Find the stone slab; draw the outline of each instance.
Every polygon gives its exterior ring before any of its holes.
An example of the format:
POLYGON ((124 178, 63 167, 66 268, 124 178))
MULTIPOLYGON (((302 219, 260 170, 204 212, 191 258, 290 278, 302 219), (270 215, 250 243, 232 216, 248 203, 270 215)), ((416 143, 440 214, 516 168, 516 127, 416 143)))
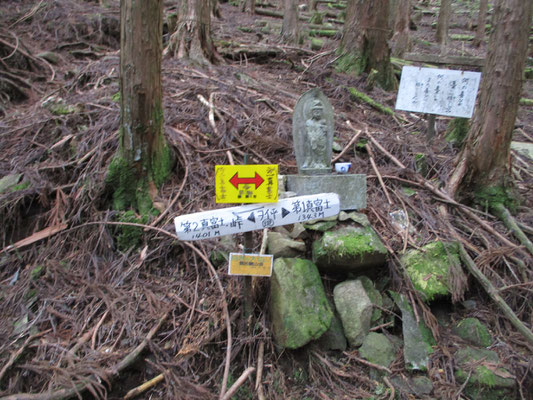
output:
POLYGON ((340 201, 340 210, 354 210, 366 208, 366 175, 362 174, 333 174, 329 175, 317 175, 313 176, 295 175, 287 175, 287 190, 302 195, 308 195, 329 192, 338 193, 340 201))

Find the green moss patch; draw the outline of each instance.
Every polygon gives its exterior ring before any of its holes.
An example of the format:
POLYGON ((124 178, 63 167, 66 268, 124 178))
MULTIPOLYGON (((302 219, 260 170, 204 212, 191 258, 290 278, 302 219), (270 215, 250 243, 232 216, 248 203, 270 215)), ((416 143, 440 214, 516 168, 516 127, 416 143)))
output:
MULTIPOLYGON (((117 246, 121 251, 125 251, 131 248, 137 248, 141 246, 144 233, 142 227, 124 225, 116 227, 115 235, 117 246)), ((149 221, 149 217, 145 215, 143 216, 138 216, 135 212, 130 210, 119 214, 117 221, 120 222, 130 223, 145 224, 149 221)))
POLYGON ((406 268, 407 274, 411 280, 414 286, 422 295, 426 301, 430 301, 440 296, 446 296, 450 294, 449 283, 451 265, 460 265, 460 261, 456 245, 439 241, 426 245, 420 250, 412 250, 408 252, 402 257, 402 261, 406 268))

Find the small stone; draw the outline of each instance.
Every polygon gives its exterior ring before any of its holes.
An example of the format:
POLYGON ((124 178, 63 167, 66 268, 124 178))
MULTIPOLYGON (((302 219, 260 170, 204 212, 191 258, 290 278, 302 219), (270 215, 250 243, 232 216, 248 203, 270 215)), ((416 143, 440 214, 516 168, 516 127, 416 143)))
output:
POLYGON ((359 350, 362 357, 368 361, 375 364, 387 367, 395 360, 395 350, 392 343, 385 335, 378 333, 370 332, 365 338, 359 350))
POLYGON ((306 229, 314 231, 323 232, 329 231, 331 229, 337 225, 337 221, 335 220, 333 221, 321 221, 313 223, 308 223, 304 225, 306 229))
POLYGON ((469 342, 474 345, 481 347, 486 347, 490 346, 492 342, 492 338, 487 328, 476 318, 467 318, 457 323, 453 329, 453 332, 464 340, 469 342))
POLYGON ((0 194, 6 192, 16 186, 19 182, 22 176, 22 174, 10 174, 12 175, 7 175, 1 178, 0 181, 0 194))
POLYGON ((340 211, 338 218, 339 221, 344 221, 351 220, 364 227, 369 226, 370 226, 370 223, 367 216, 364 214, 356 212, 350 212, 340 211))
POLYGON ((274 263, 270 289, 271 293, 272 325, 273 336, 277 345, 285 348, 294 349, 301 347, 313 340, 317 339, 329 329, 333 317, 333 313, 328 303, 318 270, 314 264, 308 260, 293 258, 277 258, 274 263))
POLYGON ((361 345, 364 339, 369 332, 372 314, 372 304, 361 282, 357 280, 351 280, 340 283, 336 285, 333 292, 335 305, 341 319, 345 335, 350 345, 355 347, 361 345))
POLYGON ((366 276, 362 276, 357 279, 362 282, 362 284, 367 294, 373 305, 378 306, 373 309, 371 321, 371 325, 377 322, 380 318, 382 314, 381 308, 383 307, 383 301, 381 293, 374 287, 374 283, 366 276))
POLYGON ((324 351, 335 350, 345 351, 347 347, 347 341, 343 330, 342 323, 339 317, 334 313, 331 324, 328 330, 319 338, 318 343, 319 347, 324 351))
POLYGON ((292 239, 290 237, 278 232, 274 232, 270 231, 268 234, 268 252, 275 257, 294 257, 303 254, 306 250, 306 246, 304 242, 292 239))

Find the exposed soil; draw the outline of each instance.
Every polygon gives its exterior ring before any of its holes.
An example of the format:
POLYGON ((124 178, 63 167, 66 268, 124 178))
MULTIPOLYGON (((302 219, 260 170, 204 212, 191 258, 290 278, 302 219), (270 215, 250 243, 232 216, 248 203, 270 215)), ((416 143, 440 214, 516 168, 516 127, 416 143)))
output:
MULTIPOLYGON (((297 173, 292 146, 292 110, 302 92, 320 86, 335 108, 335 140, 343 149, 358 130, 364 133, 339 160, 352 162, 352 172, 368 174, 368 208, 362 210, 391 252, 389 263, 378 273, 390 289, 410 294, 418 313, 438 338, 427 375, 435 387, 429 398, 461 399, 464 387, 454 379, 454 353, 462 341, 434 319, 438 308, 443 306, 450 321, 474 315, 490 327, 502 365, 517 378, 516 398, 529 398, 533 392, 533 349, 487 296, 477 281, 470 276, 467 287, 454 286, 454 301, 428 307, 405 281, 397 256, 407 247, 419 247, 436 240, 456 240, 452 225, 478 266, 497 288, 522 322, 533 328, 532 258, 500 222, 482 209, 475 212, 487 225, 483 226, 461 207, 448 204, 450 226, 437 209, 447 202, 424 183, 441 189, 450 175, 458 149, 443 139, 450 118, 437 117, 438 135, 430 145, 425 139, 426 123, 422 115, 397 112, 394 118, 350 97, 349 86, 394 109, 396 94, 366 87, 366 76, 354 77, 335 72, 334 63, 340 35, 326 40, 321 51, 311 51, 309 38, 300 46, 279 43, 280 19, 241 12, 236 5, 221 3, 221 18, 213 20, 213 35, 223 62, 205 69, 168 57, 163 60, 165 134, 177 157, 172 178, 162 187, 155 205, 163 214, 148 221, 138 235, 119 221, 126 221, 124 214, 110 209, 110 190, 105 183, 106 170, 118 147, 119 110, 119 3, 109 0, 107 8, 92 0, 3 0, 0 6, 0 176, 15 175, 18 187, 0 195, 0 219, 2 226, 0 261, 0 397, 20 393, 43 393, 42 400, 90 384, 80 398, 122 398, 130 390, 162 373, 164 379, 152 386, 138 398, 197 399, 218 397, 230 345, 230 386, 249 366, 263 365, 262 388, 266 399, 306 399, 391 398, 390 388, 372 378, 371 368, 356 361, 357 351, 324 353, 315 348, 280 352, 273 343, 269 326, 268 278, 253 280, 254 312, 249 331, 240 320, 242 280, 226 275, 226 264, 209 264, 210 252, 223 246, 219 240, 184 243, 172 238, 174 216, 215 208, 214 165, 242 162, 246 153, 253 163, 279 164, 281 174, 297 173), (399 210, 407 211, 416 233, 404 235, 397 232, 388 213, 399 210), (404 169, 372 143, 374 161, 385 184, 381 185, 364 146, 371 136, 404 165, 404 169), (137 247, 122 246, 120 236, 139 242, 137 247), (417 165, 418 154, 425 154, 424 177, 417 165), (214 125, 210 123, 208 101, 214 108, 214 125), (475 300, 476 308, 466 308, 462 300, 475 300), (515 260, 522 260, 526 267, 521 276, 515 260), (228 341, 227 322, 231 320, 232 339, 228 341), (259 358, 259 349, 264 346, 264 359, 259 358)), ((533 164, 526 156, 512 152, 513 174, 522 202, 515 215, 530 238, 533 231, 533 164)), ((433 43, 437 6, 419 7, 426 11, 412 32, 415 53, 439 54, 440 48, 433 43)), ((469 28, 477 13, 474 2, 455 1, 450 34, 475 34, 469 28)), ((513 140, 533 143, 533 115, 530 108, 521 105, 513 140)), ((487 44, 474 48, 470 41, 452 40, 446 54, 483 57, 487 44)), ((236 394, 237 399, 258 398, 253 373, 236 394)), ((407 374, 400 351, 390 369, 394 375, 407 374)), ((524 83, 523 97, 533 99, 533 80, 524 83)), ((254 244, 258 252, 263 232, 254 232, 254 244)), ((242 237, 234 237, 233 249, 242 249, 242 237)), ((325 284, 330 290, 337 280, 325 276, 325 284)), ((167 0, 166 16, 177 7, 167 0)), ((339 14, 320 2, 319 10, 339 14)), ((454 69, 477 70, 481 68, 454 65, 454 69)), ((400 323, 388 331, 401 335, 400 323)), ((398 390, 397 398, 414 398, 398 390)))

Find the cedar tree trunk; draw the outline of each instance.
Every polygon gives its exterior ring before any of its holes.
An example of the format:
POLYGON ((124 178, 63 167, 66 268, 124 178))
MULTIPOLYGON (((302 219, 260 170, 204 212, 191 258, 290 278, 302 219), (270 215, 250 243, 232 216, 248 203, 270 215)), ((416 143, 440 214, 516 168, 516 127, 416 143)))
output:
POLYGON ((448 43, 448 32, 451 15, 451 0, 441 0, 441 3, 438 18, 436 32, 436 40, 438 44, 445 45, 448 43))
POLYGON ((448 192, 457 197, 468 197, 469 192, 474 191, 478 193, 496 188, 505 190, 511 186, 510 145, 521 93, 523 73, 527 52, 529 31, 533 2, 529 0, 496 0, 494 9, 493 30, 490 36, 486 61, 482 76, 481 88, 478 103, 464 147, 458 158, 456 167, 448 183, 448 192))
POLYGON ((398 0, 395 9, 396 9, 395 14, 396 18, 393 24, 393 35, 391 42, 392 55, 395 57, 402 57, 404 53, 410 50, 411 43, 410 42, 410 22, 411 0, 398 0))
POLYGON ((161 185, 169 174, 171 166, 171 155, 163 134, 163 121, 161 75, 162 41, 162 0, 145 0, 141 1, 123 0, 121 6, 120 94, 121 98, 120 148, 109 168, 107 179, 113 190, 114 208, 119 209, 135 208, 144 214, 152 209, 152 200, 157 192, 157 187, 161 185))
POLYGON ((478 16, 476 32, 475 37, 473 41, 473 46, 479 47, 485 36, 486 17, 488 9, 488 0, 480 0, 480 4, 478 16))
POLYGON ((283 0, 284 6, 284 13, 281 33, 282 41, 285 43, 290 43, 294 44, 298 42, 299 35, 298 12, 298 0, 283 0))
POLYGON ((192 61, 200 65, 204 66, 218 61, 218 55, 213 41, 211 35, 210 0, 179 0, 179 14, 176 32, 171 36, 169 45, 165 50, 165 55, 169 53, 174 56, 192 61))
POLYGON ((362 73, 369 73, 373 70, 377 70, 377 82, 386 90, 394 89, 397 85, 390 60, 390 49, 387 42, 389 34, 388 22, 389 6, 389 0, 348 0, 343 36, 339 50, 341 56, 337 63, 337 70, 358 75, 362 73))

